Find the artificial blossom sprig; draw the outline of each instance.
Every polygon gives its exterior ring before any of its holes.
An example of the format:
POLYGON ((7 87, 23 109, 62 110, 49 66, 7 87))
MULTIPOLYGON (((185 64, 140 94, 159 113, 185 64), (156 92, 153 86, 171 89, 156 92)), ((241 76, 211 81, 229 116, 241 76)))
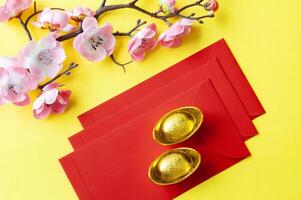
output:
POLYGON ((107 0, 102 0, 98 8, 94 11, 93 9, 79 6, 71 10, 67 10, 62 8, 46 8, 39 10, 35 1, 33 4, 33 13, 26 17, 22 14, 32 6, 32 0, 6 0, 5 4, 0 7, 0 22, 7 22, 14 19, 18 20, 28 36, 29 42, 19 53, 15 58, 4 57, 0 57, 0 104, 13 103, 19 106, 29 105, 30 101, 28 93, 38 88, 41 92, 33 104, 33 115, 38 119, 43 119, 53 113, 58 114, 64 112, 68 105, 71 90, 60 90, 60 85, 56 81, 61 77, 65 75, 70 75, 71 71, 79 66, 75 63, 71 63, 66 70, 62 70, 66 55, 63 47, 62 42, 68 40, 73 39, 73 46, 81 56, 92 62, 99 62, 108 57, 116 64, 125 70, 125 66, 135 61, 141 61, 145 59, 148 52, 152 51, 159 45, 169 48, 174 48, 180 46, 184 37, 190 34, 193 22, 203 23, 203 19, 213 17, 219 6, 216 0, 199 0, 181 7, 177 7, 176 0, 158 0, 158 10, 151 12, 138 5, 139 0, 132 0, 128 3, 109 5, 107 0), (166 30, 158 36, 158 30, 155 22, 149 23, 140 19, 136 22, 135 26, 126 32, 114 31, 115 29, 111 23, 98 24, 98 19, 106 13, 123 9, 128 9, 135 10, 154 19, 162 21, 168 26, 166 30), (118 37, 129 37, 128 51, 132 60, 126 63, 122 63, 118 62, 113 54, 118 37), (38 28, 49 30, 49 34, 39 40, 35 40, 29 28, 29 23, 38 28), (202 15, 197 15, 196 13, 184 14, 189 9, 194 7, 199 7, 206 12, 202 15), (176 22, 172 23, 172 18, 179 18, 176 22))

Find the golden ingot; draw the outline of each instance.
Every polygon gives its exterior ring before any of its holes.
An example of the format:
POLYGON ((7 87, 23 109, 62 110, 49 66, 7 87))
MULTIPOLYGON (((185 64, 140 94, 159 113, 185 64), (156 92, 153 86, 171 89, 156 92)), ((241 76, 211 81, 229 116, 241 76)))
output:
POLYGON ((195 150, 191 148, 178 148, 167 151, 161 155, 153 161, 149 168, 148 177, 149 175, 150 180, 159 185, 169 185, 181 182, 182 181, 187 178, 195 172, 199 166, 201 161, 201 155, 195 150))
POLYGON ((203 120, 203 113, 197 107, 193 107, 184 107, 176 109, 171 111, 166 114, 158 121, 153 130, 153 138, 159 143, 163 145, 171 145, 179 143, 184 141, 191 137, 200 127, 203 120))

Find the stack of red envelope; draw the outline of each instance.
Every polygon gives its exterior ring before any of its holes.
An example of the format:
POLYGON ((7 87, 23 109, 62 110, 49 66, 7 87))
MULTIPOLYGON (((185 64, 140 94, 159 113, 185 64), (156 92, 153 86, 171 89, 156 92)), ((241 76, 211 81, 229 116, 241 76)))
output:
POLYGON ((265 111, 224 40, 220 40, 153 77, 83 114, 78 118, 85 129, 69 138, 75 151, 60 160, 63 167, 80 200, 132 200, 136 199, 143 200, 168 200, 176 197, 204 181, 242 160, 250 155, 244 141, 258 133, 252 121, 258 116, 263 115, 265 111), (177 147, 190 147, 196 149, 202 156, 202 161, 200 167, 192 176, 180 183, 167 186, 157 186, 149 180, 147 174, 149 165, 159 155, 168 149, 177 147), (169 111, 182 106, 197 106, 204 112, 204 122, 196 134, 190 139, 180 144, 169 147, 161 146, 152 139, 152 129, 160 117, 169 111))

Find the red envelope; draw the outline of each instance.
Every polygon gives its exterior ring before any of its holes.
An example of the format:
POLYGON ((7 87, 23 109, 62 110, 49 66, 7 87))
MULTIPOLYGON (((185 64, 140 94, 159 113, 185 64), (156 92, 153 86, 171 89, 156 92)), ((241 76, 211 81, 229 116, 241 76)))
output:
MULTIPOLYGON (((71 154, 61 159, 61 163, 73 186, 81 200, 118 199, 130 200, 134 199, 165 200, 174 198, 209 178, 215 175, 250 155, 244 143, 241 138, 237 129, 210 82, 206 81, 202 86, 197 86, 184 93, 169 100, 163 104, 153 108, 150 112, 144 113, 141 117, 121 126, 115 121, 110 122, 120 127, 71 154), (164 147, 155 142, 152 138, 152 130, 158 119, 165 113, 175 108, 188 105, 197 106, 204 112, 204 121, 200 129, 192 138, 181 144, 182 146, 194 148, 202 154, 202 161, 200 167, 191 177, 180 183, 168 186, 159 186, 152 183, 147 176, 148 168, 151 162, 159 155, 171 147, 164 147)), ((171 148, 179 147, 180 145, 176 145, 171 148)))
POLYGON ((253 119, 265 113, 264 109, 261 104, 242 71, 226 43, 223 39, 222 39, 182 61, 175 65, 147 80, 141 83, 127 91, 79 116, 82 126, 85 128, 94 123, 99 119, 104 119, 112 115, 112 111, 117 109, 121 110, 125 106, 130 104, 140 98, 149 94, 150 92, 162 87, 162 85, 180 77, 194 69, 199 67, 213 58, 218 57, 224 72, 229 80, 231 84, 250 117, 253 119))
POLYGON ((117 121, 121 124, 123 124, 138 117, 140 112, 147 112, 156 106, 171 98, 176 94, 182 93, 184 91, 199 84, 208 79, 210 79, 212 82, 230 115, 241 134, 243 139, 246 139, 253 136, 257 133, 256 129, 228 80, 225 76, 221 67, 217 60, 214 59, 206 65, 202 65, 186 74, 186 75, 168 83, 163 83, 166 85, 160 88, 151 94, 119 110, 119 107, 115 108, 114 115, 105 118, 88 127, 87 130, 95 129, 100 131, 98 132, 93 131, 89 132, 84 130, 70 137, 69 139, 74 149, 77 149, 83 146, 83 145, 108 132, 117 127, 110 121, 117 121))

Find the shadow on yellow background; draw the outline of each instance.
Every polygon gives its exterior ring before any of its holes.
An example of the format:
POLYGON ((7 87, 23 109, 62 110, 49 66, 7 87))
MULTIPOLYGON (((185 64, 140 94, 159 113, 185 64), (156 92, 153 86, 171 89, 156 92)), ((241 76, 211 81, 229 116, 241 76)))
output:
MULTIPOLYGON (((68 57, 67 64, 73 60, 80 64, 80 68, 74 71, 71 76, 60 80, 69 89, 73 91, 71 108, 63 115, 54 116, 42 121, 35 120, 32 116, 30 106, 21 108, 10 105, 0 107, 0 123, 1 127, 0 136, 0 200, 73 200, 77 198, 59 163, 58 159, 72 150, 67 138, 82 129, 76 117, 83 112, 101 103, 157 73, 221 38, 225 38, 230 46, 250 82, 267 110, 267 114, 254 121, 261 134, 246 142, 253 156, 245 160, 189 191, 176 199, 181 200, 246 200, 281 199, 296 200, 301 199, 300 181, 301 155, 301 91, 301 54, 300 1, 294 0, 287 2, 281 2, 257 0, 248 1, 226 0, 220 0, 221 8, 214 20, 206 20, 205 25, 194 25, 193 32, 179 49, 166 49, 159 47, 149 55, 144 62, 131 64, 127 69, 126 75, 108 59, 100 63, 92 63, 85 60, 73 49, 70 41, 64 43, 68 57)), ((28 43, 27 38, 17 21, 13 19, 11 23, 0 24, 0 56, 13 56, 28 43)), ((124 10, 108 14, 101 18, 101 23, 109 21, 124 32, 134 25, 137 18, 153 20, 131 10, 124 10)), ((68 0, 62 1, 44 0, 39 2, 39 6, 70 8, 79 5, 86 6, 96 9, 100 0, 92 1, 68 0)), ((120 39, 116 51, 118 59, 127 62, 130 58, 126 52, 126 48, 128 39, 120 39)), ((32 28, 34 37, 39 39, 45 32, 32 28)), ((146 8, 153 9, 148 0, 141 0, 140 5, 146 8)), ((127 0, 108 0, 108 3, 123 3, 127 0)), ((165 27, 163 23, 157 21, 162 31, 165 27)), ((183 0, 179 4, 189 1, 183 0)), ((0 0, 1 5, 5 0, 0 0)))

